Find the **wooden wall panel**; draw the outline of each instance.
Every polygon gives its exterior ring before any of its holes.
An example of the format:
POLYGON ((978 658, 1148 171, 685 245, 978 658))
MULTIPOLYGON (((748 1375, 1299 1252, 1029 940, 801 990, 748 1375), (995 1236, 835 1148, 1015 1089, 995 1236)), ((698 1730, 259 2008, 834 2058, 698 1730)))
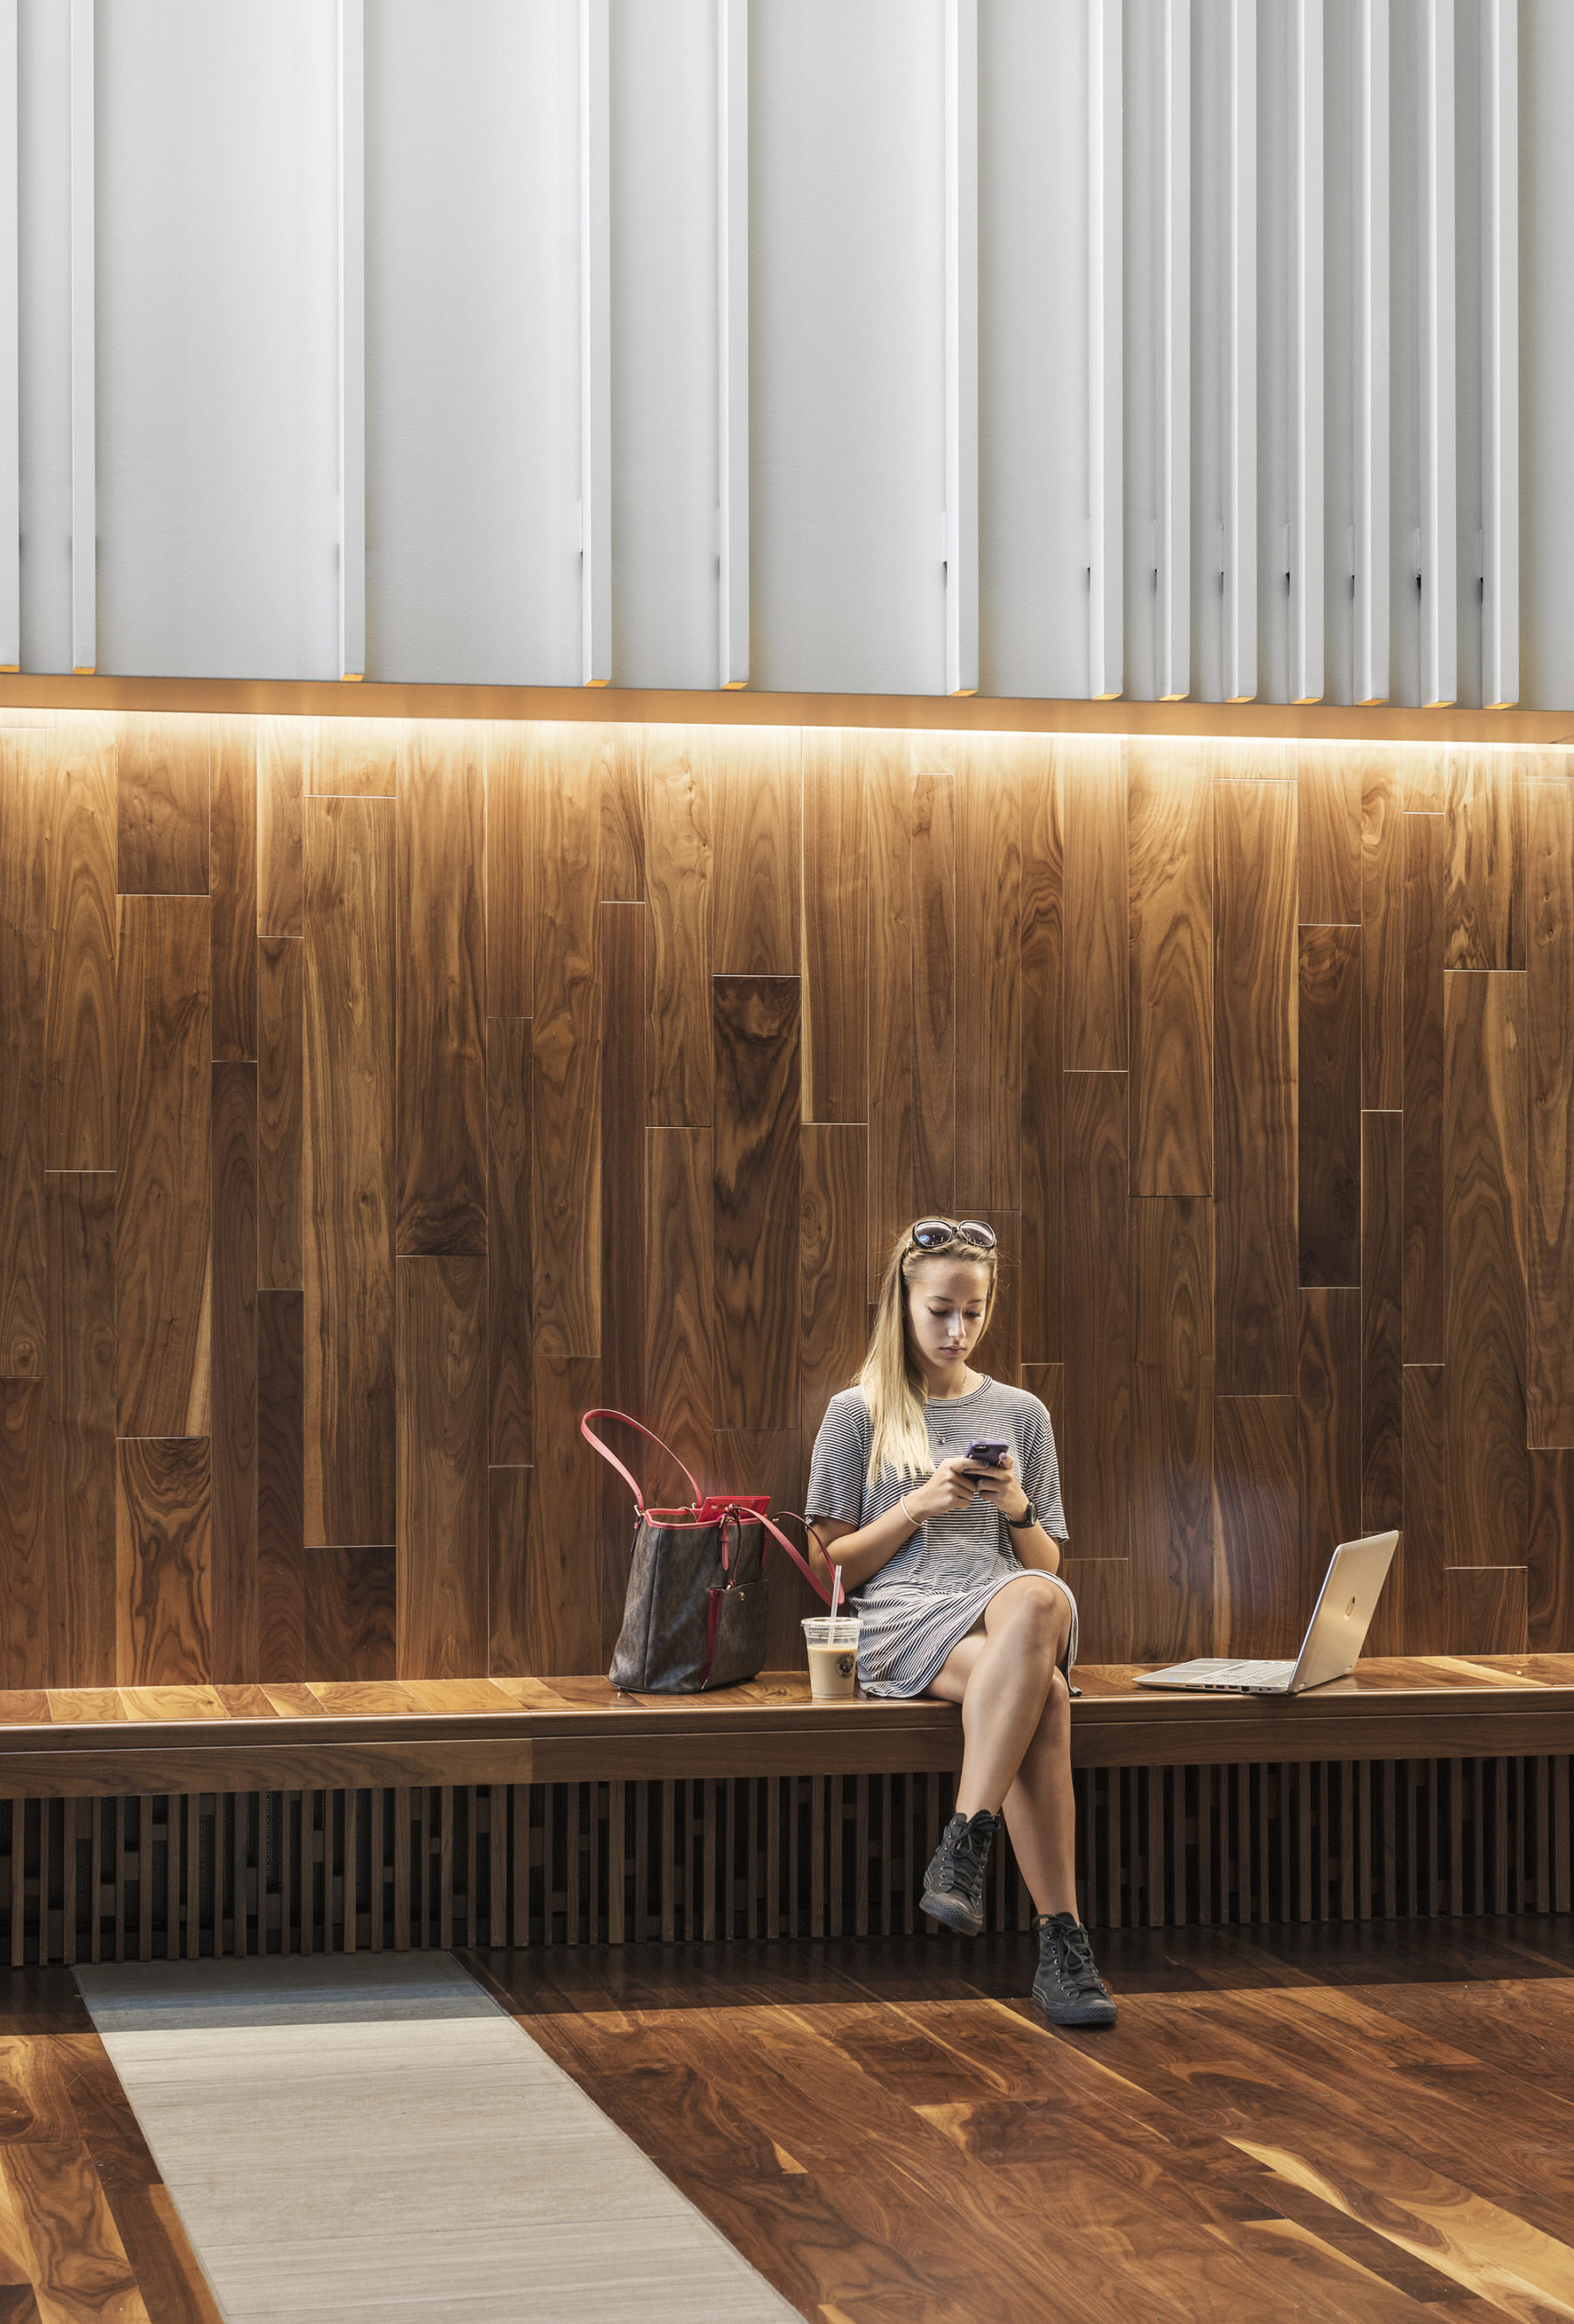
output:
POLYGON ((713 868, 711 890, 713 974, 721 977, 797 975, 800 969, 801 735, 794 729, 755 729, 728 735, 727 751, 712 761, 713 868))
MULTIPOLYGON (((46 1164, 52 1170, 112 1170, 116 1159, 115 995, 116 862, 116 752, 113 719, 74 719, 50 734, 50 823, 47 906, 49 928, 46 1164)), ((7 815, 7 833, 18 828, 7 815)))
POLYGON ((117 1683, 123 1686, 197 1683, 211 1677, 210 1552, 210 1448, 207 1437, 156 1438, 123 1438, 117 1446, 117 1683))
MULTIPOLYGON (((718 1489, 771 1494, 773 1509, 804 1514, 810 1443, 798 1430, 747 1431, 719 1431, 715 1438, 710 1465, 718 1489)), ((766 1670, 805 1670, 808 1665, 801 1625, 804 1617, 825 1612, 825 1605, 795 1567, 766 1536, 764 1564, 771 1585, 765 1666, 766 1670)), ((789 1526, 782 1528, 797 1542, 800 1527, 789 1526)))
POLYGON ((800 1425, 800 1316, 796 1292, 800 1222, 800 995, 797 977, 717 977, 713 985, 716 1103, 714 1171, 714 1316, 715 1416, 720 1427, 757 1429, 796 1428, 800 1425))
POLYGON ((543 760, 536 798, 537 835, 535 928, 536 1014, 532 1021, 532 1252, 537 1348, 559 1355, 597 1352, 600 1314, 597 928, 601 819, 600 770, 594 740, 560 729, 543 760))
POLYGON ((306 1551, 304 1565, 304 1674, 307 1681, 392 1681, 400 1671, 396 1638, 396 1551, 392 1545, 316 1546, 306 1551))
POLYGON ((221 1683, 241 1683, 260 1677, 260 1578, 257 1552, 257 1068, 254 1064, 225 1063, 212 1068, 213 1231, 211 1358, 212 1451, 211 1675, 221 1683))
POLYGON ((488 1472, 488 1609, 489 1639, 487 1671, 492 1675, 531 1675, 527 1596, 532 1470, 525 1465, 492 1467, 488 1472))
POLYGON ((1442 1618, 1445 1652, 1461 1655, 1523 1655, 1528 1652, 1526 1568, 1471 1566, 1446 1570, 1442 1618))
POLYGON ((258 943, 258 1211, 259 1227, 258 1282, 263 1288, 284 1290, 303 1287, 303 1188, 305 1087, 305 946, 303 938, 262 938, 258 943))
POLYGON ((579 1434, 579 1416, 599 1404, 599 1359, 538 1352, 534 1370, 534 1461, 526 1586, 528 1668, 543 1675, 596 1672, 607 1667, 602 1657, 599 1606, 594 1582, 599 1460, 579 1434))
POLYGON ((1526 1211, 1529 1337, 1528 1417, 1530 1444, 1539 1447, 1574 1447, 1574 787, 1561 780, 1531 784, 1527 1001, 1529 1052, 1529 1139, 1526 1211))
POLYGON ((942 774, 916 774, 912 781, 910 918, 912 951, 912 1213, 953 1212, 957 1202, 957 838, 954 777, 942 774))
POLYGON ((260 936, 299 936, 304 935, 304 786, 302 721, 271 716, 258 722, 257 811, 257 932, 260 936))
POLYGON ((112 1686, 116 1679, 116 1476, 115 1178, 109 1173, 51 1173, 47 1182, 49 1318, 47 1342, 49 1471, 47 1495, 51 1671, 65 1683, 112 1686))
POLYGON ((45 1298, 45 1171, 49 771, 42 734, 0 730, 0 1377, 42 1378, 44 1365, 45 1298))
POLYGON ((530 1019, 533 1007, 533 825, 538 755, 532 745, 533 728, 496 721, 486 728, 484 744, 486 794, 486 1014, 490 1019, 530 1019))
POLYGON ((487 1360, 486 1261, 477 1257, 400 1257, 397 1274, 398 1508, 397 1664, 402 1675, 437 1679, 473 1675, 484 1670, 488 1652, 487 1360))
POLYGON ((644 763, 645 872, 649 909, 647 1065, 649 1121, 663 1126, 708 1127, 711 1120, 713 1083, 709 1021, 711 960, 712 772, 717 754, 713 739, 699 728, 654 727, 646 732, 644 763))
POLYGON ((1359 1282, 1361 1098, 1361 931, 1356 927, 1301 926, 1299 932, 1298 1174, 1300 1280, 1303 1286, 1351 1286, 1359 1282))
POLYGON ((980 1219, 993 1229, 996 1237, 997 1270, 995 1299, 986 1334, 977 1346, 977 1360, 991 1376, 1007 1384, 1016 1384, 1021 1373, 1020 1215, 1016 1212, 981 1210, 980 1219))
POLYGON ((643 902, 646 883, 642 766, 638 735, 621 726, 607 726, 597 735, 601 812, 599 899, 603 902, 643 902))
POLYGON ((1297 793, 1300 918, 1306 925, 1360 925, 1362 918, 1362 763, 1358 754, 1334 745, 1301 744, 1294 752, 1297 793))
POLYGON ((1562 1642, 1574 1635, 1574 1450, 1535 1450, 1530 1453, 1531 1506, 1527 1554, 1528 1644, 1532 1653, 1566 1651, 1562 1642))
POLYGON ((397 1003, 397 1057, 395 1250, 402 1254, 480 1254, 486 1250, 485 865, 485 781, 478 728, 461 726, 452 740, 413 722, 398 761, 397 871, 394 945, 397 1003))
POLYGON ((1068 1072, 1064 1087, 1066 1427, 1060 1439, 1064 1503, 1072 1548, 1082 1558, 1121 1558, 1128 1555, 1132 1449, 1132 1346, 1126 1085, 1125 1074, 1068 1072))
POLYGON ((1524 1213, 1527 1085, 1525 979, 1519 975, 1460 973, 1448 977, 1445 1005, 1445 1205, 1449 1226, 1448 1380, 1448 1563, 1451 1565, 1523 1565, 1528 1528, 1524 1213))
POLYGON ((1357 1288, 1304 1288, 1301 1295, 1301 1340, 1297 1389, 1300 1423, 1300 1536, 1302 1570, 1315 1590, 1319 1584, 1336 1545, 1360 1536, 1362 1475, 1362 1294, 1357 1288))
POLYGON ((1218 1561, 1214 1608, 1216 1652, 1233 1655, 1294 1656, 1303 1634, 1312 1601, 1300 1543, 1299 1426, 1296 1398, 1289 1396, 1222 1396, 1216 1400, 1214 1417, 1214 1469, 1218 1561))
POLYGON ((866 1272, 868 1133, 861 1124, 805 1124, 801 1138, 801 1428, 811 1446, 831 1397, 850 1385, 861 1368, 868 1338, 866 1272))
POLYGON ((1442 1651, 1441 1607, 1447 1552, 1448 1448, 1449 1394, 1446 1366, 1407 1363, 1403 1369, 1403 1647, 1405 1652, 1422 1655, 1442 1651))
POLYGON ((1123 745, 1115 740, 1089 739, 1066 744, 1058 754, 1060 781, 1060 808, 1063 852, 1063 901, 1066 954, 1078 969, 1062 985, 1063 1065, 1066 1071, 1125 1070, 1128 1063, 1129 1002, 1126 773, 1123 745))
POLYGON ((1400 1113, 1370 1111, 1362 1115, 1361 1313, 1361 1526, 1366 1532, 1403 1525, 1403 1249, 1401 1207, 1404 1116, 1400 1113))
MULTIPOLYGON (((714 1297, 712 1250, 713 1140, 711 1130, 662 1127, 647 1132, 645 1373, 649 1425, 704 1487, 710 1473, 714 1425, 713 1333, 714 1297)), ((662 1464, 660 1476, 650 1474, 650 1489, 662 1498, 683 1491, 681 1481, 662 1464)))
POLYGON ((0 1683, 8 1689, 43 1688, 50 1678, 49 1535, 47 1514, 47 1391, 43 1379, 0 1379, 0 1683))
POLYGON ((262 1288, 257 1295, 257 1485, 256 1506, 258 1631, 258 1677, 264 1681, 301 1682, 307 1677, 305 1617, 303 1293, 298 1290, 262 1288))
POLYGON ((394 1241, 394 808, 386 799, 334 798, 310 800, 306 810, 304 1289, 304 1508, 308 1544, 387 1545, 395 1538, 394 1241))
POLYGON ((1213 1190, 1213 791, 1199 752, 1166 752, 1135 741, 1127 749, 1129 835, 1132 1193, 1140 1197, 1209 1196, 1213 1190))
POLYGON ((211 1066, 209 1027, 210 908, 203 897, 125 895, 119 900, 117 992, 120 1158, 116 1188, 117 1430, 123 1437, 206 1436, 208 1426, 211 1066))
POLYGON ((968 749, 959 753, 954 800, 957 858, 955 939, 956 1204, 965 1211, 1016 1210, 1021 1201, 1021 873, 1022 752, 999 749, 968 749))
POLYGON ((1129 1587, 1132 1651, 1143 1658, 1176 1659, 1212 1650, 1215 1548, 1212 1463, 1214 1388, 1214 1264, 1212 1205, 1201 1197, 1139 1198, 1131 1203, 1134 1335, 1133 1464, 1129 1587))
POLYGON ((1393 1110, 1403 1104, 1404 1015, 1403 974, 1403 916, 1405 866, 1403 838, 1403 785, 1402 773, 1389 755, 1372 753, 1364 758, 1362 785, 1363 1104, 1374 1110, 1393 1110))
MULTIPOLYGON (((601 1180, 601 1396, 608 1406, 639 1416, 646 1410, 645 1237, 647 908, 637 901, 601 905, 599 947, 603 1035, 600 1066, 601 1180)), ((599 1580, 604 1630, 610 1623, 614 1645, 626 1582, 629 1532, 626 1488, 604 1463, 599 1580)))
POLYGON ((258 1052, 257 899, 257 738, 254 722, 241 717, 217 717, 211 721, 211 1036, 215 1061, 256 1061, 258 1052))
MULTIPOLYGON (((394 797, 397 794, 397 766, 412 722, 394 719, 331 717, 295 721, 308 796, 394 797)), ((454 735, 464 731, 456 725, 446 730, 454 735)))
POLYGON ((875 1300, 893 1241, 912 1222, 914 1016, 912 906, 912 745, 901 734, 872 737, 866 755, 870 880, 869 886, 869 1205, 868 1296, 875 1300))
POLYGON ((1079 1657, 1083 1663, 1127 1663, 1135 1658, 1147 1659, 1146 1653, 1137 1656, 1134 1591, 1129 1560, 1116 1558, 1095 1559, 1069 1554, 1060 1568, 1077 1599, 1079 1613, 1079 1657))
POLYGON ((1449 752, 1446 766, 1447 865, 1445 911, 1446 967, 1456 970, 1523 970, 1526 964, 1526 782, 1521 754, 1484 748, 1449 752))
POLYGON ((854 730, 826 729, 804 734, 802 761, 802 855, 803 1117, 809 1122, 860 1123, 867 1120, 869 1102, 868 1054, 869 861, 865 736, 854 730))
POLYGON ((161 713, 150 715, 124 714, 117 722, 116 760, 118 889, 122 895, 207 896, 209 892, 209 720, 206 715, 161 713))
POLYGON ((1021 1328, 1024 1361, 1036 1364, 1059 1360, 1061 1327, 1062 1084, 1062 872, 1058 758, 1053 747, 1033 751, 1023 768, 1022 796, 1021 1064, 1021 1328))
POLYGON ((490 1019, 486 1027, 488 1088, 488 1168, 487 1218, 490 1460, 503 1466, 528 1465, 532 1458, 532 1243, 531 1028, 528 1019, 490 1019))
POLYGON ((1216 785, 1215 1152, 1218 1390, 1221 1396, 1292 1394, 1297 1345, 1295 799, 1292 784, 1264 780, 1216 785))
POLYGON ((1443 1184, 1444 923, 1443 901, 1445 825, 1441 816, 1405 816, 1403 1122, 1403 1126, 1404 1360, 1415 1362, 1441 1362, 1446 1346, 1447 1241, 1443 1184))

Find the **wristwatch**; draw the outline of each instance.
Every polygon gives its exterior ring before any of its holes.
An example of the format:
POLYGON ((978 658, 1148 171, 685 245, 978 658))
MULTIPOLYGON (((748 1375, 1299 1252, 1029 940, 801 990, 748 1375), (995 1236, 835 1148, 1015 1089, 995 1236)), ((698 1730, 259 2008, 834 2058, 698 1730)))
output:
POLYGON ((1030 1497, 1023 1516, 1015 1520, 1006 1519, 1008 1529, 1013 1531, 1030 1529, 1037 1526, 1040 1520, 1035 1507, 1030 1497))

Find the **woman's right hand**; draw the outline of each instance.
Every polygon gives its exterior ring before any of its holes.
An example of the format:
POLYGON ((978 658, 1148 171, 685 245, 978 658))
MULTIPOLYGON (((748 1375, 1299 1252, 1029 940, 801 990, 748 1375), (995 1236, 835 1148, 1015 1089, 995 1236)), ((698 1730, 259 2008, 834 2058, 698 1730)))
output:
POLYGON ((970 1507, 976 1497, 976 1481, 968 1468, 977 1471, 977 1463, 969 1464, 964 1454, 940 1462, 924 1483, 906 1494, 907 1508, 924 1520, 970 1507))

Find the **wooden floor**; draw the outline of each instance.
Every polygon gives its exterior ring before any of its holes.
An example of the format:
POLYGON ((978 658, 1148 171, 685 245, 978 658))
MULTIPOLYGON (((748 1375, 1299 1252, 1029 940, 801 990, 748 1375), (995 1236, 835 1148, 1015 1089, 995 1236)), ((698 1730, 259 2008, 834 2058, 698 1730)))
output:
POLYGON ((1566 1919, 1309 1929, 1114 1932, 1099 1948, 1123 2010, 1113 2033, 1071 2036, 1049 2030, 1024 1997, 1033 1955, 1026 1940, 887 1940, 708 1951, 697 1948, 461 1956, 545 2048, 814 2324, 954 2324, 1165 2319, 1464 2324, 1574 2317, 1574 1933, 1566 1919))

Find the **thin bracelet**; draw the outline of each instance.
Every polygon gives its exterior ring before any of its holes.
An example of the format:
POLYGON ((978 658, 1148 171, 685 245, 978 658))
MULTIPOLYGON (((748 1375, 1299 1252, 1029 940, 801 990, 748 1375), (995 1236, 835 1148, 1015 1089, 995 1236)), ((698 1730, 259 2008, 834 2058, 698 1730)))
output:
POLYGON ((915 1531, 921 1528, 921 1522, 914 1517, 907 1506, 905 1495, 900 1495, 899 1505, 904 1516, 915 1531))

